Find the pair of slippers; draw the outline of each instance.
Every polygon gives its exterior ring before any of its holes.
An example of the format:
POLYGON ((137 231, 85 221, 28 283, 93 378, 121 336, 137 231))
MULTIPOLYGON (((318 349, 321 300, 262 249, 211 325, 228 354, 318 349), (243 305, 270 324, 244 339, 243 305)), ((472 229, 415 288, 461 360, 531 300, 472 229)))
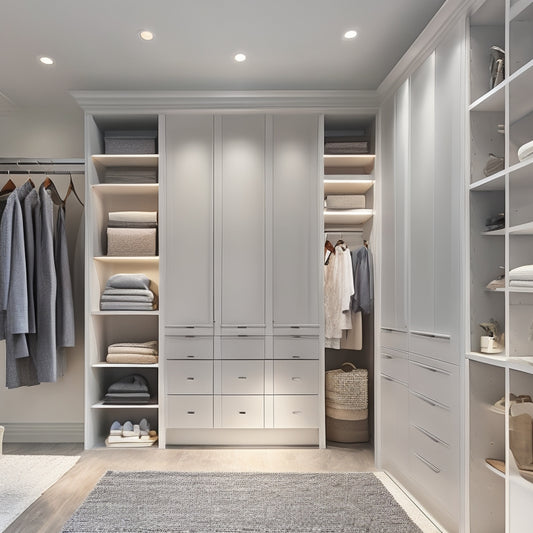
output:
POLYGON ((150 435, 150 425, 145 417, 138 424, 134 424, 130 421, 126 421, 122 426, 119 421, 114 421, 111 426, 109 435, 112 436, 133 437, 137 437, 146 436, 150 435))

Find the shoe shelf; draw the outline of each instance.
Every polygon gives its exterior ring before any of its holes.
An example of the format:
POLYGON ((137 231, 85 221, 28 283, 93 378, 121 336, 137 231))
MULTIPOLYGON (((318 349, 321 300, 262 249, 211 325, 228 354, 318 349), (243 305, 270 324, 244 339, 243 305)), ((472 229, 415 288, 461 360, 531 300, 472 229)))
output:
POLYGON ((130 154, 126 155, 118 154, 119 155, 111 154, 95 154, 90 157, 94 163, 100 165, 105 168, 120 167, 128 167, 157 168, 159 158, 158 154, 130 154))
POLYGON ((507 173, 505 169, 488 177, 482 178, 472 182, 469 187, 471 191, 505 191, 505 177, 507 173))
POLYGON ((105 183, 99 183, 91 186, 93 193, 100 197, 105 195, 110 197, 126 195, 131 196, 142 196, 153 195, 157 196, 159 188, 159 183, 140 184, 140 183, 131 184, 119 183, 121 184, 105 183))
POLYGON ((342 173, 345 174, 369 174, 373 171, 375 162, 375 154, 324 154, 324 171, 326 175, 342 173), (339 172, 342 168, 346 172, 339 172))

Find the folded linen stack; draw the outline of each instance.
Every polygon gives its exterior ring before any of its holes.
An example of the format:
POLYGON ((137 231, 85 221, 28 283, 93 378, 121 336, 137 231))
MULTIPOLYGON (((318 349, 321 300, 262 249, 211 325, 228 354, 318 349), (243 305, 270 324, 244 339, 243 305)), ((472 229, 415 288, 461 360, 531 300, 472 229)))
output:
POLYGON ((525 265, 512 269, 509 273, 509 282, 510 286, 515 287, 528 287, 533 288, 533 265, 525 265))
POLYGON ((140 343, 118 343, 112 344, 108 347, 108 351, 106 359, 108 363, 121 364, 154 364, 158 362, 158 355, 157 340, 140 343))
POLYGON ((150 430, 150 425, 146 418, 142 418, 138 424, 134 424, 128 420, 123 425, 117 420, 112 423, 109 434, 105 441, 106 446, 111 447, 139 447, 150 446, 156 442, 158 438, 156 430, 150 430))
POLYGON ((157 168, 139 168, 117 167, 107 168, 103 180, 104 183, 117 183, 134 184, 153 183, 157 183, 157 168))
POLYGON ((156 254, 157 212, 153 211, 149 212, 143 211, 124 211, 120 212, 110 212, 107 230, 107 256, 150 256, 156 254))
POLYGON ((150 392, 147 380, 142 376, 138 374, 133 374, 123 377, 111 385, 109 387, 103 401, 103 404, 148 404, 150 399, 150 392))
POLYGON ((101 310, 123 310, 150 311, 156 309, 156 299, 154 294, 150 289, 151 280, 143 274, 116 274, 110 277, 102 294, 100 304, 101 310))
POLYGON ((365 209, 365 195, 328 195, 326 198, 326 208, 331 209, 365 209))
POLYGON ((369 145, 368 140, 360 137, 340 136, 330 136, 325 138, 324 149, 324 154, 369 154, 369 145))

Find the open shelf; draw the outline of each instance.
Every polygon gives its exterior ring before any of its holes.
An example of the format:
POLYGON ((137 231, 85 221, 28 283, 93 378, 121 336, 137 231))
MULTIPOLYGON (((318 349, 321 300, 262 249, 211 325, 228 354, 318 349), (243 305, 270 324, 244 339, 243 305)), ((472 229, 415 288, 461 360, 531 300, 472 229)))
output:
POLYGON ((94 316, 103 315, 128 316, 140 316, 144 315, 149 316, 159 316, 159 310, 149 311, 105 311, 97 310, 95 311, 91 311, 91 315, 96 315, 94 316))
POLYGON ((513 226, 509 228, 509 233, 515 235, 533 235, 533 222, 529 222, 527 223, 522 224, 515 226, 513 226))
POLYGON ((159 256, 95 256, 94 261, 105 263, 117 264, 124 263, 130 264, 133 263, 157 263, 159 260, 159 256))
POLYGON ((326 175, 334 173, 337 174, 336 169, 350 169, 350 173, 355 173, 368 174, 372 172, 375 162, 375 155, 371 154, 355 154, 349 155, 345 154, 341 155, 335 154, 324 154, 324 168, 326 175))
POLYGON ((104 404, 103 400, 96 403, 91 406, 92 409, 153 409, 157 409, 159 406, 156 400, 152 400, 146 404, 120 404, 112 405, 104 404))
POLYGON ((324 212, 324 225, 334 224, 357 225, 363 224, 373 216, 373 210, 369 209, 361 209, 331 210, 326 209, 324 212))
POLYGON ((333 194, 365 194, 369 189, 373 187, 375 180, 371 179, 368 179, 367 175, 356 176, 348 175, 328 175, 324 180, 324 195, 333 194))
POLYGON ((505 228, 502 228, 502 229, 490 231, 481 232, 481 235, 486 236, 504 236, 505 234, 505 228))
POLYGON ((151 184, 142 184, 138 183, 130 184, 126 184, 122 183, 118 184, 110 184, 106 183, 104 184, 95 184, 91 186, 94 193, 100 196, 104 195, 115 196, 119 196, 124 195, 133 196, 137 195, 144 196, 152 194, 157 196, 159 188, 159 183, 151 184))
POLYGON ((485 465, 489 470, 490 471, 496 475, 502 478, 505 478, 505 473, 502 472, 488 463, 486 462, 485 461, 485 465))
POLYGON ((103 363, 95 363, 91 365, 94 368, 140 368, 138 369, 147 368, 159 368, 159 363, 151 364, 134 364, 124 363, 120 364, 116 363, 110 364, 112 363, 107 363, 101 362, 103 363))
POLYGON ((479 352, 469 352, 467 355, 468 359, 487 364, 500 367, 505 367, 507 363, 507 357, 503 354, 496 354, 492 355, 486 354, 479 352))
POLYGON ((509 96, 510 100, 509 113, 509 123, 513 124, 533 111, 533 100, 531 97, 531 88, 533 85, 533 60, 532 60, 515 72, 509 79, 509 96))
POLYGON ((117 167, 157 167, 159 158, 158 154, 138 154, 124 155, 102 154, 92 155, 92 160, 106 168, 117 167))
POLYGON ((471 183, 469 187, 471 191, 501 191, 505 190, 505 181, 506 169, 487 177, 478 180, 471 183))
POLYGON ((468 107, 470 111, 503 111, 505 104, 505 92, 504 88, 507 80, 504 81, 480 97, 468 107))

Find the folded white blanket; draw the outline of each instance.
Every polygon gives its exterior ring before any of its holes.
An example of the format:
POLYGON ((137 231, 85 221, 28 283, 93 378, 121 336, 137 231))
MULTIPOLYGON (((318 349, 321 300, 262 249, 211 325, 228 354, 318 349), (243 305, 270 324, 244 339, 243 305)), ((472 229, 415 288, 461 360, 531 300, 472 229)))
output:
POLYGON ((533 280, 530 281, 526 280, 514 280, 510 281, 510 286, 515 287, 533 287, 533 280))
POLYGON ((136 222, 157 222, 157 211, 123 211, 119 212, 109 212, 109 221, 136 222))
POLYGON ((518 150, 518 157, 519 161, 522 161, 532 156, 533 154, 533 140, 521 146, 518 150))
POLYGON ((509 273, 509 281, 518 280, 525 280, 529 281, 533 280, 533 265, 525 265, 512 269, 509 273))
POLYGON ((137 347, 131 346, 133 347, 126 347, 108 346, 108 353, 123 354, 139 354, 156 355, 158 354, 157 350, 153 348, 137 347))
POLYGON ((152 341, 140 342, 134 342, 114 343, 109 346, 111 347, 139 347, 152 348, 156 349, 157 347, 158 341, 156 340, 150 340, 152 341))

